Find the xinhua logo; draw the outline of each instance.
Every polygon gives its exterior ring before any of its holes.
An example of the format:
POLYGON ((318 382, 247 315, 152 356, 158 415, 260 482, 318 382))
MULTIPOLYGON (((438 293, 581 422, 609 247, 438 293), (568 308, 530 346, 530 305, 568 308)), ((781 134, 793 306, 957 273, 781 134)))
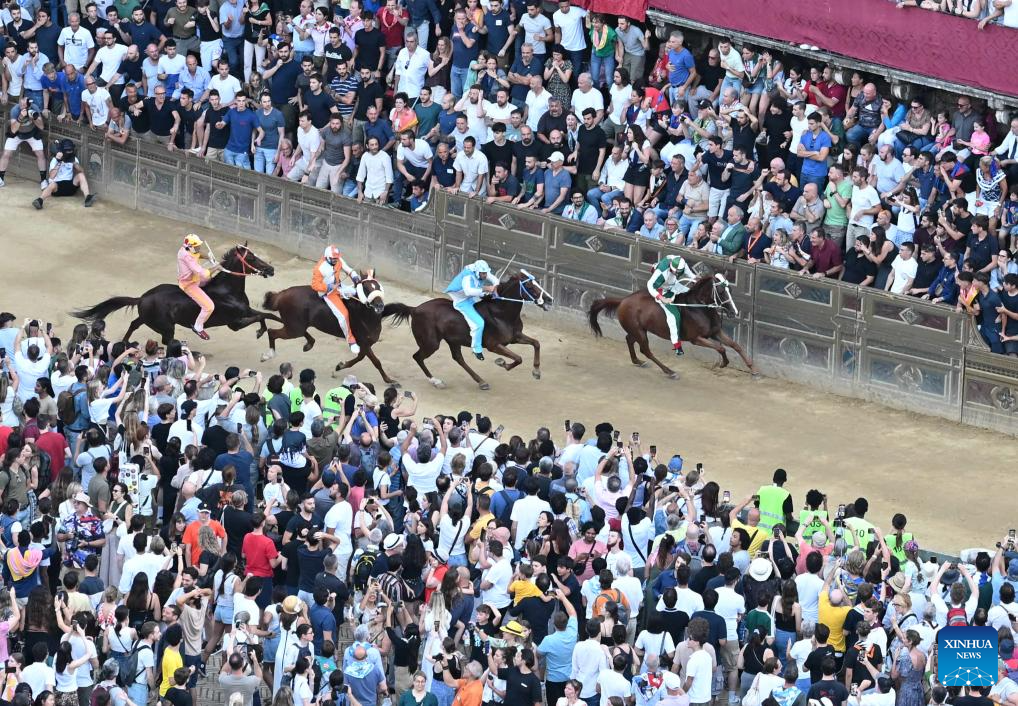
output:
POLYGON ((937 675, 940 682, 946 686, 966 686, 973 685, 989 687, 997 683, 998 640, 996 631, 989 627, 945 627, 940 630, 937 636, 938 654, 938 664, 937 675))

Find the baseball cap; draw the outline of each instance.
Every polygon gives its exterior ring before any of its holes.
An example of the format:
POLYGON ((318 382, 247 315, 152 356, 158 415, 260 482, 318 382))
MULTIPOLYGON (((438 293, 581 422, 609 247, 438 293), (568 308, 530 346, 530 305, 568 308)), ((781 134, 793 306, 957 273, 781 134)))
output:
POLYGON ((211 513, 211 508, 209 504, 203 501, 198 505, 198 513, 211 513))
POLYGON ((665 671, 663 674, 663 684, 666 689, 671 690, 676 690, 681 688, 682 682, 681 678, 673 672, 669 671, 665 671))
POLYGON ((192 400, 186 400, 181 404, 181 408, 182 416, 186 417, 198 407, 197 403, 192 400))
POLYGON ((677 473, 682 471, 683 465, 683 459, 679 454, 675 454, 668 462, 668 470, 677 473))
POLYGON ((551 162, 565 162, 562 152, 556 151, 549 156, 548 161, 551 162))
POLYGON ((703 99, 697 104, 699 109, 709 109, 712 107, 712 103, 709 100, 703 99))

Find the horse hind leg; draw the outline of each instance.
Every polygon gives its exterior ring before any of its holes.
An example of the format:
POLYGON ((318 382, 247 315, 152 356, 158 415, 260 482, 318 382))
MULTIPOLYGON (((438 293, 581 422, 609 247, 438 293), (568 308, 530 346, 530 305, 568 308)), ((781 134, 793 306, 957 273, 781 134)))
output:
POLYGON ((625 339, 632 362, 635 366, 643 368, 647 367, 647 361, 642 361, 637 357, 635 347, 637 342, 637 338, 631 334, 627 332, 625 339))
POLYGON ((425 375, 428 380, 434 387, 441 388, 445 386, 444 382, 440 379, 433 376, 426 364, 425 360, 437 351, 438 346, 433 344, 425 345, 418 342, 418 350, 411 356, 425 375))
POLYGON ((471 369, 464 359, 461 346, 447 341, 453 359, 457 362, 478 385, 480 389, 485 391, 490 389, 490 385, 485 381, 475 372, 471 369))
POLYGON ((645 333, 637 338, 637 343, 641 351, 647 359, 656 364, 670 379, 678 379, 679 375, 673 370, 665 365, 653 355, 646 335, 645 333))
POLYGON ((379 359, 370 346, 361 346, 370 361, 381 375, 384 382, 397 388, 401 387, 400 383, 390 377, 385 371, 379 359))
POLYGON ((275 357, 276 353, 275 345, 277 340, 288 340, 298 337, 301 333, 292 331, 287 324, 284 323, 283 327, 275 329, 267 329, 269 348, 261 357, 262 362, 268 361, 275 357))
POLYGON ((137 329, 141 327, 145 323, 140 315, 131 322, 122 339, 125 343, 130 341, 131 337, 137 329))

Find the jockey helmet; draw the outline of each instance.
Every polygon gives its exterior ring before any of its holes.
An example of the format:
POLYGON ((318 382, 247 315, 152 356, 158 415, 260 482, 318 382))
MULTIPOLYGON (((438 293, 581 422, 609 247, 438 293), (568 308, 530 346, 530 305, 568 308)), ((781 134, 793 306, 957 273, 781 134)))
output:
POLYGON ((471 267, 476 274, 481 275, 485 275, 490 274, 491 271, 490 267, 486 261, 482 259, 475 261, 471 267))
POLYGON ((331 264, 334 264, 340 259, 341 255, 338 249, 333 245, 330 245, 325 249, 323 258, 331 264))
POLYGON ((200 248, 203 244, 203 242, 198 235, 192 233, 186 235, 183 242, 184 246, 189 249, 194 250, 200 248))
POLYGON ((672 255, 674 256, 669 256, 669 266, 672 271, 680 269, 683 261, 681 256, 677 255, 672 255))

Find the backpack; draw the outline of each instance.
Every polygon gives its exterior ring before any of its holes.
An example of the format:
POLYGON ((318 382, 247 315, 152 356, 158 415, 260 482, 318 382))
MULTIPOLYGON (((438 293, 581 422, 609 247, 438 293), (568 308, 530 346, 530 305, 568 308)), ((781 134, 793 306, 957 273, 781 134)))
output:
MULTIPOLYGON (((97 706, 98 696, 102 694, 109 695, 109 690, 105 687, 96 684, 91 693, 89 704, 89 706, 97 706)), ((112 704, 112 701, 107 702, 112 704)))
POLYGON ((966 611, 964 607, 950 607, 947 613, 947 626, 950 627, 969 626, 966 611))
POLYGON ((138 657, 141 650, 146 649, 152 650, 151 646, 136 640, 132 645, 130 652, 126 655, 118 677, 121 681, 121 685, 125 688, 129 688, 145 670, 144 668, 139 668, 139 661, 138 657))
POLYGON ((4 514, 0 514, 0 537, 2 537, 3 543, 6 547, 11 547, 15 546, 15 543, 11 528, 18 521, 13 517, 4 514))
POLYGON ((379 553, 378 550, 365 550, 356 561, 353 570, 353 582, 356 590, 365 591, 369 581, 375 561, 379 553))
POLYGON ((501 510, 500 514, 496 517, 497 523, 501 526, 511 527, 511 514, 513 505, 515 501, 509 493, 503 489, 495 496, 501 496, 506 503, 505 507, 501 510))
POLYGON ((617 589, 610 589, 600 593, 595 600, 593 611, 594 616, 598 616, 603 615, 607 603, 611 601, 618 605, 618 623, 622 625, 627 625, 629 620, 630 606, 628 600, 624 594, 617 589))
POLYGON ((78 394, 84 394, 86 390, 79 390, 76 394, 66 390, 58 394, 57 401, 58 416, 63 425, 66 426, 73 424, 77 417, 77 413, 75 407, 75 401, 78 394))

